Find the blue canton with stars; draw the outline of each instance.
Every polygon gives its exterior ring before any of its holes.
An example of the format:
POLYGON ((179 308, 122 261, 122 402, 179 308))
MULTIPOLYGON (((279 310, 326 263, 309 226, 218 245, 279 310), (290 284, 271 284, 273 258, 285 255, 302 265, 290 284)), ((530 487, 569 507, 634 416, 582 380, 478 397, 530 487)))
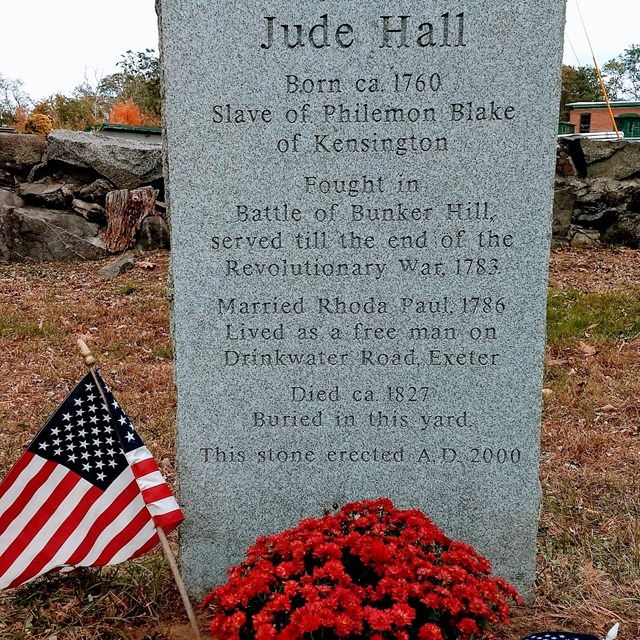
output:
POLYGON ((109 406, 106 407, 101 393, 91 373, 87 374, 54 413, 27 449, 41 457, 66 467, 104 491, 122 472, 128 464, 124 453, 142 446, 142 442, 130 421, 96 371, 96 377, 103 388, 109 406))

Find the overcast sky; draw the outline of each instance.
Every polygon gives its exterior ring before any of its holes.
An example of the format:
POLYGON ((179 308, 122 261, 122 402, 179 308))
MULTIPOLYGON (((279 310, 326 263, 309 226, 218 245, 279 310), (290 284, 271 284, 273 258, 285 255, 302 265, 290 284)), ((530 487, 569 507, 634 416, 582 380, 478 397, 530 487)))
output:
MULTIPOLYGON (((36 100, 58 92, 68 94, 86 77, 93 85, 99 77, 117 71, 116 63, 127 50, 139 51, 149 47, 157 50, 157 26, 153 0, 110 0, 107 4, 90 0, 30 0, 24 3, 4 0, 0 6, 0 25, 2 29, 0 40, 0 73, 6 77, 22 79, 27 93, 36 100)), ((632 44, 640 44, 640 0, 578 0, 598 62, 601 66, 632 44)), ((576 7, 576 0, 568 0, 564 62, 570 65, 591 64, 591 56, 576 7), (570 42, 577 55, 571 50, 570 42)))

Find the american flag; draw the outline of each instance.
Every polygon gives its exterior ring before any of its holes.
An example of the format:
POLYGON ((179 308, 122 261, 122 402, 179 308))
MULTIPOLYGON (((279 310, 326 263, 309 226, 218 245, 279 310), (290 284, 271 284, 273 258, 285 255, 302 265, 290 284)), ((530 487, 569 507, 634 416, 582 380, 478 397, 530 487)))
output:
POLYGON ((51 417, 0 485, 0 588, 12 587, 28 582, 49 571, 69 571, 78 567, 113 565, 143 554, 160 542, 155 527, 160 527, 167 533, 183 521, 183 514, 148 449, 98 373, 94 370, 81 381, 51 417))

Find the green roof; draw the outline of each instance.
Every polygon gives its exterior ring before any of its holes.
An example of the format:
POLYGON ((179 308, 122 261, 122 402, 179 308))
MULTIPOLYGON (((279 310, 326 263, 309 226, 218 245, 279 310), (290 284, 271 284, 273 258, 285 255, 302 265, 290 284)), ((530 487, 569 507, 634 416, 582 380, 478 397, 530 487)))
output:
MULTIPOLYGON (((603 109, 607 108, 607 103, 603 101, 601 102, 578 102, 566 104, 565 106, 570 109, 603 109)), ((640 108, 640 101, 611 101, 610 104, 612 108, 640 108)))
POLYGON ((139 126, 119 124, 109 123, 104 123, 96 126, 94 130, 103 131, 117 131, 132 132, 147 133, 154 134, 152 133, 162 134, 162 128, 153 126, 139 126))

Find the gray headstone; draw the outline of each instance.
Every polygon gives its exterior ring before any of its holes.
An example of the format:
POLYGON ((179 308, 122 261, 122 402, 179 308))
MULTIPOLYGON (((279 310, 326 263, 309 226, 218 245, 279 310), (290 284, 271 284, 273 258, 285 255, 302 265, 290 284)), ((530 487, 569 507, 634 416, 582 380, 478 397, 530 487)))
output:
POLYGON ((549 250, 564 2, 556 0, 369 3, 322 1, 316 3, 161 0, 168 182, 171 211, 180 493, 187 517, 181 533, 181 560, 189 590, 198 595, 224 580, 226 567, 241 560, 256 536, 279 531, 338 503, 388 495, 400 508, 419 507, 452 537, 464 539, 492 560, 495 570, 528 594, 533 580, 539 492, 538 468, 547 263, 549 250))

